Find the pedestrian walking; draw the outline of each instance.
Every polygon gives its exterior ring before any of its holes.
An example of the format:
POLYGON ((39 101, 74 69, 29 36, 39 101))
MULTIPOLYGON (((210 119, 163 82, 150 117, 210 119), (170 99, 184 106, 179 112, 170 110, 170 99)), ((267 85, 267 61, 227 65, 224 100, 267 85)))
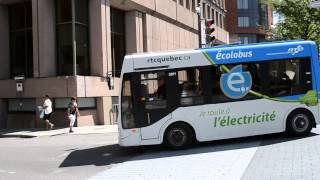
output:
POLYGON ((76 120, 80 115, 78 108, 77 101, 75 97, 71 97, 71 101, 68 105, 67 114, 68 114, 68 118, 70 122, 69 127, 70 127, 69 132, 70 133, 74 132, 73 129, 74 124, 76 120))
POLYGON ((53 110, 52 109, 52 100, 51 102, 50 97, 49 95, 45 95, 45 99, 43 104, 43 108, 42 106, 44 112, 43 119, 46 123, 46 129, 51 129, 49 130, 53 129, 54 125, 54 124, 50 122, 51 115, 53 110))

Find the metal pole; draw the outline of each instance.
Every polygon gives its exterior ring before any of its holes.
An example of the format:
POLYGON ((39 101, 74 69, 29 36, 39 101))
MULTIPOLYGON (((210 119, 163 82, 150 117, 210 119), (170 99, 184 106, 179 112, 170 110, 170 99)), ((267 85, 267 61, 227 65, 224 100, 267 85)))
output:
POLYGON ((76 48, 76 38, 75 21, 75 0, 71 0, 72 6, 72 39, 73 47, 72 45, 73 49, 73 75, 76 76, 77 74, 77 66, 76 53, 77 55, 76 48))
POLYGON ((199 48, 203 47, 202 46, 202 44, 201 40, 202 42, 201 31, 201 7, 199 3, 197 7, 196 6, 196 11, 198 18, 198 30, 199 44, 199 48))
POLYGON ((202 41, 201 32, 201 17, 199 16, 202 16, 198 14, 198 29, 199 43, 199 48, 203 47, 202 46, 202 42, 200 41, 202 41))

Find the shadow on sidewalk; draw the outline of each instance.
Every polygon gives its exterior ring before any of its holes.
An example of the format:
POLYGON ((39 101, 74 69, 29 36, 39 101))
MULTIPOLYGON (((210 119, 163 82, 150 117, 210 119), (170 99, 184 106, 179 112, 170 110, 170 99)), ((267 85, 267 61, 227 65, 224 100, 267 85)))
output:
POLYGON ((81 150, 76 150, 70 153, 68 157, 61 163, 60 168, 67 167, 90 165, 102 166, 131 161, 153 159, 187 155, 196 154, 216 152, 240 149, 271 145, 279 143, 283 143, 300 139, 305 138, 311 138, 319 134, 312 133, 308 136, 294 137, 290 137, 283 133, 274 134, 241 138, 214 141, 201 143, 197 143, 194 147, 184 150, 179 150, 175 151, 169 150, 164 147, 160 145, 156 146, 129 147, 125 148, 115 144, 93 148, 81 150))
POLYGON ((4 129, 0 130, 0 138, 18 137, 23 138, 30 138, 37 137, 36 135, 32 135, 32 133, 39 132, 46 132, 58 130, 66 128, 64 127, 55 127, 51 130, 49 130, 45 128, 41 128, 23 129, 4 129))

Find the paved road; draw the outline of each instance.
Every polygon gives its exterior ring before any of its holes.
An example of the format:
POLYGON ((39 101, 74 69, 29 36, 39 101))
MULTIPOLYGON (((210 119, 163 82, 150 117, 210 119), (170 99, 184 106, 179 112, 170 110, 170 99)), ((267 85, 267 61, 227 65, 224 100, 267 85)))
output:
POLYGON ((123 160, 126 156, 121 155, 122 151, 118 151, 119 147, 114 143, 117 143, 117 133, 110 133, 108 134, 73 135, 64 135, 47 137, 29 138, 0 138, 0 179, 30 179, 34 180, 53 179, 84 179, 93 175, 105 169, 107 153, 114 153, 114 157, 121 156, 123 160))
POLYGON ((82 135, 63 135, 48 137, 26 138, 0 138, 0 179, 94 179, 199 179, 222 179, 235 180, 240 179, 244 180, 269 179, 320 179, 320 133, 320 128, 313 129, 313 135, 301 138, 291 138, 280 134, 202 143, 190 149, 181 151, 170 151, 158 146, 152 146, 136 148, 120 148, 117 144, 117 133, 82 135))

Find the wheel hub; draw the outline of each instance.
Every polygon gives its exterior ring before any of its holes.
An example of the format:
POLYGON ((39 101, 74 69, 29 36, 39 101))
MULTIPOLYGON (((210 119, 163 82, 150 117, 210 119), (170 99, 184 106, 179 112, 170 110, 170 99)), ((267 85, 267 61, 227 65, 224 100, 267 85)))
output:
POLYGON ((302 132, 306 130, 308 128, 309 124, 309 118, 304 114, 299 114, 295 116, 292 122, 293 122, 293 128, 298 132, 302 132))
POLYGON ((173 129, 170 133, 170 135, 171 139, 170 137, 172 144, 173 144, 177 146, 183 145, 185 143, 186 137, 186 133, 181 129, 173 129))

